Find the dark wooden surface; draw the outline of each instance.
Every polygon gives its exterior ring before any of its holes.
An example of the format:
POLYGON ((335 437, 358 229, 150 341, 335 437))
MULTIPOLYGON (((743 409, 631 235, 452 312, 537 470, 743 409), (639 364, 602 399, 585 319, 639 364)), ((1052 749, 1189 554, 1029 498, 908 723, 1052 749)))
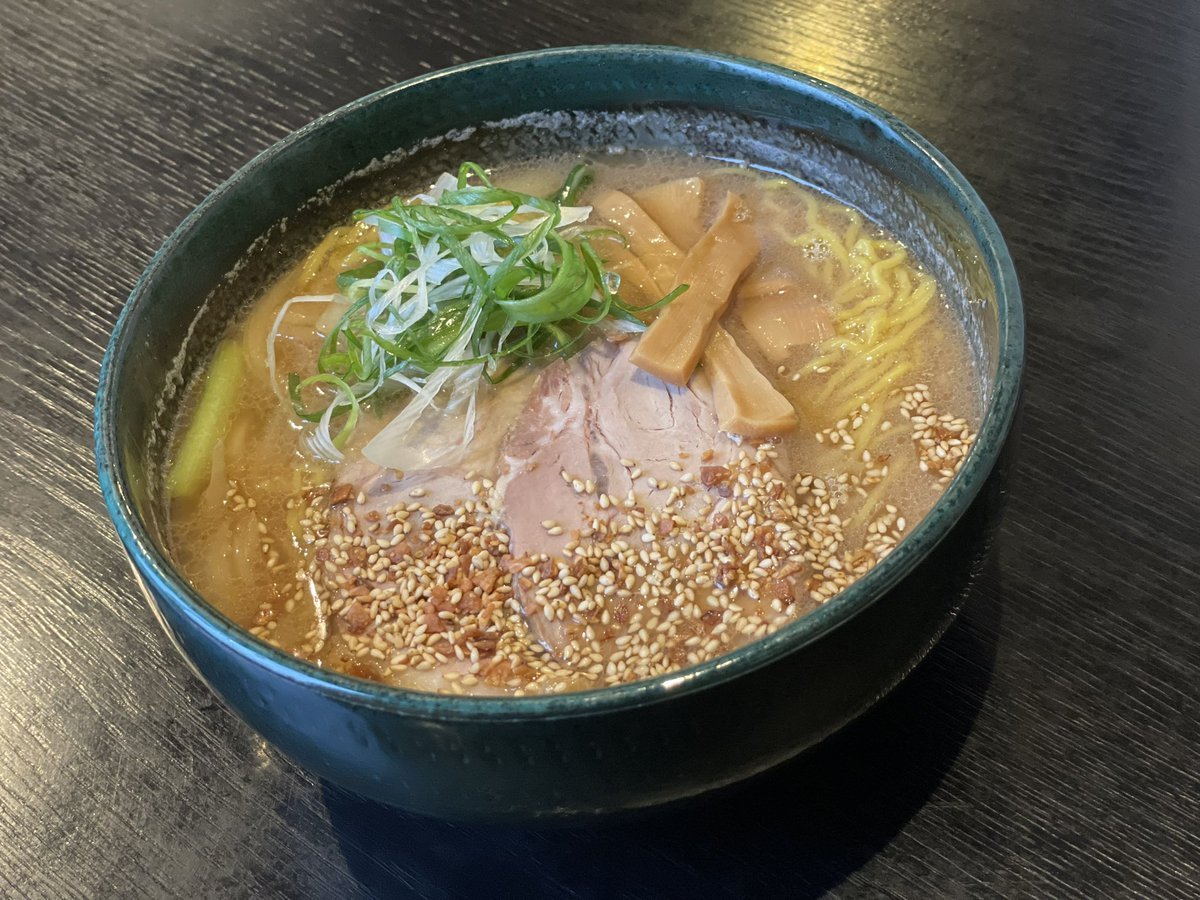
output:
POLYGON ((444 3, 195 0, 8 3, 0 14, 0 866, 0 892, 11 896, 344 897, 671 897, 1200 896, 1200 462, 1200 4, 994 0, 748 0, 444 3), (91 406, 101 352, 123 299, 159 242, 206 192, 287 131, 370 90, 449 63, 539 46, 609 41, 668 42, 741 53, 804 69, 893 109, 941 147, 976 185, 1006 232, 1023 282, 1029 319, 1029 365, 1021 451, 1004 520, 988 565, 957 624, 910 680, 862 720, 798 763, 680 813, 557 831, 460 827, 412 820, 324 787, 279 757, 214 701, 169 648, 135 589, 97 493, 90 447, 91 406))

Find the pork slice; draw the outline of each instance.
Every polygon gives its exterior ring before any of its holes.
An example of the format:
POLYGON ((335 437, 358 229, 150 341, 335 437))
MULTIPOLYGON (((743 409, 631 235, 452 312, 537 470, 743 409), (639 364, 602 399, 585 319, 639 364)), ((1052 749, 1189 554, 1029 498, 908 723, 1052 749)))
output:
POLYGON ((420 470, 410 473, 402 473, 363 461, 348 466, 339 476, 339 484, 349 485, 356 500, 354 509, 357 517, 364 518, 374 512, 382 516, 398 505, 405 505, 419 500, 422 505, 432 507, 441 504, 457 507, 472 496, 471 483, 466 477, 468 473, 460 467, 439 467, 420 470), (361 494, 363 502, 356 502, 361 494))
MULTIPOLYGON (((702 463, 716 461, 717 466, 729 460, 738 448, 728 436, 720 431, 710 388, 702 374, 695 376, 686 388, 670 385, 636 367, 629 359, 634 345, 630 342, 602 355, 598 352, 581 361, 591 387, 588 425, 595 458, 632 460, 644 475, 635 494, 645 494, 651 506, 661 506, 670 488, 653 488, 648 479, 675 484, 688 471, 697 479, 702 463)), ((622 495, 633 486, 623 465, 620 474, 613 479, 622 495)))
POLYGON ((629 359, 634 343, 596 342, 569 361, 557 361, 543 372, 523 413, 518 417, 503 447, 497 491, 515 555, 558 554, 593 518, 612 519, 617 507, 603 508, 597 498, 604 492, 622 501, 633 491, 635 502, 647 509, 664 508, 672 486, 688 471, 698 483, 702 464, 724 464, 738 448, 719 428, 710 393, 703 378, 684 388, 669 385, 635 367, 629 359), (563 533, 550 535, 546 522, 557 522, 563 533), (591 481, 595 492, 580 491, 577 484, 591 481), (636 483, 630 475, 641 471, 636 483), (656 488, 651 480, 667 484, 656 488))
MULTIPOLYGON (((501 472, 496 488, 513 555, 535 564, 545 557, 561 563, 567 543, 587 534, 593 519, 624 521, 626 499, 632 495, 634 506, 647 513, 662 513, 671 502, 671 511, 694 519, 714 504, 712 496, 702 489, 702 468, 727 464, 738 448, 719 428, 706 382, 700 377, 687 387, 675 387, 643 372, 629 361, 632 343, 617 344, 596 342, 568 362, 557 362, 543 372, 526 408, 517 419, 502 450, 501 472), (670 491, 690 473, 692 490, 682 498, 670 491), (617 504, 602 504, 599 498, 604 492, 616 498, 617 504)), ((529 625, 544 646, 558 653, 571 637, 577 623, 541 615, 540 609, 530 607, 531 593, 518 582, 515 589, 529 625)), ((546 563, 536 568, 548 578, 557 569, 546 563)))
POLYGON ((527 373, 519 373, 499 386, 482 386, 479 391, 474 438, 465 451, 438 464, 401 472, 361 458, 349 464, 339 473, 338 482, 350 486, 355 496, 365 494, 365 503, 359 505, 358 513, 364 515, 373 511, 383 514, 398 502, 408 503, 419 499, 423 505, 434 506, 441 504, 456 506, 473 497, 472 482, 476 477, 494 477, 497 457, 508 427, 524 405, 537 380, 527 373))
POLYGON ((609 479, 608 461, 592 461, 587 425, 589 396, 576 365, 558 360, 544 371, 528 404, 517 419, 501 451, 500 475, 497 484, 504 519, 510 535, 510 546, 520 546, 524 553, 559 553, 571 538, 570 529, 578 530, 588 520, 594 498, 578 493, 563 477, 564 471, 573 479, 598 478, 607 484, 609 479), (561 522, 564 533, 550 535, 544 521, 561 522))

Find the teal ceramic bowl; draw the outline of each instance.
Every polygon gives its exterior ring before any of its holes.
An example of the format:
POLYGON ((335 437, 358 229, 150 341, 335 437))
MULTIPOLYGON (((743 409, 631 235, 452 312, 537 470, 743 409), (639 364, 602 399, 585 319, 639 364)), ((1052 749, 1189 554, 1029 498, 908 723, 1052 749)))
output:
POLYGON ((1023 312, 1012 263, 995 223, 964 177, 927 142, 888 113, 835 87, 772 65, 714 54, 666 47, 608 46, 539 51, 468 64, 396 85, 351 104, 294 133, 257 157, 205 200, 167 240, 132 292, 114 330, 101 371, 95 422, 96 451, 102 494, 157 619, 195 670, 238 716, 299 765, 352 791, 416 812, 458 819, 533 819, 639 808, 687 797, 765 770, 822 739, 868 707, 915 665, 950 622, 979 547, 981 498, 1013 420, 1023 361, 1023 312), (158 488, 164 429, 173 417, 179 384, 204 360, 229 310, 231 273, 252 245, 281 221, 300 222, 307 210, 332 209, 348 174, 379 169, 375 162, 396 153, 449 153, 493 131, 508 149, 579 140, 596 148, 664 143, 718 155, 732 151, 759 163, 812 167, 804 176, 877 215, 960 286, 958 302, 984 382, 982 422, 976 446, 935 509, 884 562, 826 606, 772 636, 709 663, 667 677, 579 694, 513 699, 447 697, 403 691, 326 672, 256 641, 198 595, 172 565, 158 488), (534 114, 514 132, 511 119, 534 114))

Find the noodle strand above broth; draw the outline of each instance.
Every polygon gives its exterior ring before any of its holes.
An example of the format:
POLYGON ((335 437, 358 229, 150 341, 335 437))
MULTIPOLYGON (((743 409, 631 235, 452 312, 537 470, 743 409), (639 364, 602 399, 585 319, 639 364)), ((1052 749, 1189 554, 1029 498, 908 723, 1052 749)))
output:
POLYGON ((171 520, 174 554, 201 594, 258 637, 323 667, 416 690, 514 695, 603 687, 693 666, 785 626, 830 599, 883 559, 932 506, 970 449, 980 400, 964 334, 937 282, 904 245, 857 211, 803 184, 761 171, 657 152, 582 165, 565 158, 516 163, 488 171, 472 165, 339 224, 230 323, 219 360, 189 387, 174 439, 171 520))

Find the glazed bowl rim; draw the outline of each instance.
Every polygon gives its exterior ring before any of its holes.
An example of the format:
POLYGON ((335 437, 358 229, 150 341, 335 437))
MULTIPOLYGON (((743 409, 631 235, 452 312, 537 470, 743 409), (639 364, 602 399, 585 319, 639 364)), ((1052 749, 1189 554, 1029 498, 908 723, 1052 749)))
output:
POLYGON ((886 594, 944 538, 972 502, 995 463, 1014 417, 1024 361, 1024 319, 1019 287, 1011 257, 993 217, 964 176, 927 140, 887 111, 847 91, 807 75, 761 61, 726 54, 668 46, 616 44, 543 49, 488 58, 421 75, 366 95, 291 133, 246 163, 195 207, 161 246, 135 285, 116 322, 101 365, 94 420, 95 455, 103 498, 129 558, 148 588, 221 643, 228 645, 245 661, 330 696, 359 705, 442 720, 514 720, 575 717, 652 704, 729 681, 798 650, 849 621, 886 594), (888 138, 915 153, 955 201, 971 229, 995 285, 997 312, 997 368, 993 389, 971 453, 935 505, 886 559, 827 603, 780 630, 718 658, 681 671, 636 682, 571 693, 525 697, 480 697, 427 693, 371 682, 323 669, 266 644, 236 624, 192 588, 153 541, 134 508, 117 438, 116 362, 130 351, 134 323, 153 299, 165 261, 221 198, 232 192, 287 149, 317 131, 330 128, 368 106, 419 85, 451 79, 464 72, 540 59, 617 61, 621 58, 664 58, 680 66, 717 67, 814 98, 875 123, 888 138))

